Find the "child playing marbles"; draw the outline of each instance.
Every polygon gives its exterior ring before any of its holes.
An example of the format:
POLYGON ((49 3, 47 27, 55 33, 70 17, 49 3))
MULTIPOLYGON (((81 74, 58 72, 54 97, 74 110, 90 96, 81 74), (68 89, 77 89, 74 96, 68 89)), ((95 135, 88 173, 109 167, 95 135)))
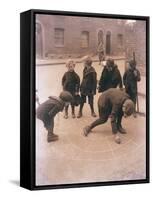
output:
POLYGON ((53 133, 54 127, 54 118, 57 113, 63 111, 65 105, 66 105, 71 102, 72 102, 73 97, 72 96, 69 92, 65 91, 64 91, 60 93, 59 97, 50 96, 49 99, 44 102, 45 103, 40 104, 36 111, 36 115, 38 119, 42 120, 44 124, 44 127, 47 129, 48 133, 47 137, 47 141, 50 142, 58 140, 58 135, 57 135, 53 133))

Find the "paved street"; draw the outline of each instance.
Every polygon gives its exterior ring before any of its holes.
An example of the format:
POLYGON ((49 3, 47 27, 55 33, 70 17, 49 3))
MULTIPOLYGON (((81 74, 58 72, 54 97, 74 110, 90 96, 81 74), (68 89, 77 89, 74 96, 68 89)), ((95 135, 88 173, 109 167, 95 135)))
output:
MULTIPOLYGON (((95 119, 90 116, 89 106, 86 104, 84 108, 83 117, 80 119, 72 119, 70 111, 68 120, 63 118, 63 113, 58 114, 55 119, 55 127, 54 132, 59 135, 59 141, 47 143, 46 139, 47 133, 41 121, 36 119, 36 184, 38 185, 57 184, 99 181, 129 180, 134 179, 141 179, 145 178, 145 147, 146 139, 145 126, 145 116, 139 116, 136 118, 131 117, 127 119, 123 119, 123 126, 127 129, 127 134, 121 136, 123 142, 119 145, 114 142, 111 131, 110 120, 105 124, 95 128, 88 137, 84 137, 82 133, 83 127, 89 124, 95 119)), ((38 94, 40 98, 40 103, 46 100, 48 96, 53 95, 58 96, 62 88, 61 85, 61 79, 66 69, 64 65, 47 65, 43 66, 36 67, 36 75, 38 94)), ((140 111, 145 113, 145 97, 139 96, 140 111)), ((82 80, 82 72, 83 68, 81 63, 76 64, 76 71, 82 80)), ((97 72, 99 80, 102 69, 98 64, 98 62, 94 62, 93 65, 97 72)), ((124 71, 124 61, 118 59, 117 63, 122 74, 124 71)), ((97 114, 97 101, 99 94, 97 94, 95 100, 95 109, 97 114)), ((142 79, 143 82, 139 84, 140 89, 145 86, 142 79)), ((78 106, 76 110, 78 113, 78 106)))

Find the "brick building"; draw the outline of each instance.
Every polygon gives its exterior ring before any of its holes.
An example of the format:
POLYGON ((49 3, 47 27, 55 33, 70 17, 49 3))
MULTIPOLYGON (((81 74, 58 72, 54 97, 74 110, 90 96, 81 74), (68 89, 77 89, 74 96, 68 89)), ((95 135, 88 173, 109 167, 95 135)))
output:
POLYGON ((43 58, 47 57, 51 58, 74 57, 80 57, 87 54, 96 55, 98 43, 101 41, 104 43, 105 51, 106 55, 125 55, 128 59, 132 57, 133 50, 135 52, 136 58, 138 62, 141 66, 145 66, 146 52, 146 32, 145 21, 140 21, 140 20, 129 22, 129 20, 123 20, 104 18, 99 18, 70 16, 50 15, 43 15, 39 14, 36 18, 36 54, 38 58, 43 58))

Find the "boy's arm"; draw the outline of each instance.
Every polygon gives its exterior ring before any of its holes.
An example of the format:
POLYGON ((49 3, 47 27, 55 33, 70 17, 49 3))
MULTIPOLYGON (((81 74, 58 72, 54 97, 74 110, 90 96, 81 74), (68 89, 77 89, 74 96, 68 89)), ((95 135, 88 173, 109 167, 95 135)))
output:
POLYGON ((79 93, 80 85, 80 78, 76 73, 76 83, 75 92, 78 93, 79 93))
POLYGON ((137 81, 140 81, 141 79, 141 78, 139 70, 136 69, 134 72, 134 74, 136 78, 137 81))
POLYGON ((104 87, 106 78, 106 69, 104 68, 101 74, 101 76, 98 84, 98 88, 99 92, 103 92, 104 91, 104 87))
POLYGON ((93 74, 93 89, 92 89, 94 94, 96 94, 97 82, 97 73, 95 71, 93 74))
POLYGON ((123 84, 125 85, 126 84, 126 80, 127 72, 124 72, 123 79, 123 84))
POLYGON ((119 82, 119 87, 120 89, 123 88, 122 78, 119 70, 118 69, 119 82))

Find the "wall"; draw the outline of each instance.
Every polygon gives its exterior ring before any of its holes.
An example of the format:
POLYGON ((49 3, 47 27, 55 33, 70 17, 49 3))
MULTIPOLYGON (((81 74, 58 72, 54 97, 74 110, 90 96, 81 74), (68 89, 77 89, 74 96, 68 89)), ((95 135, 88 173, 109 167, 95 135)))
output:
POLYGON ((44 50, 44 55, 47 57, 58 55, 63 55, 67 54, 77 56, 81 56, 87 54, 91 54, 95 55, 97 53, 98 37, 98 31, 101 30, 103 31, 103 38, 105 47, 106 49, 106 36, 108 32, 110 32, 111 42, 111 50, 110 54, 112 55, 116 55, 120 54, 121 56, 124 52, 124 46, 123 44, 122 48, 118 49, 118 44, 117 36, 118 34, 122 34, 124 39, 124 37, 125 31, 123 27, 117 23, 119 21, 115 19, 107 19, 83 17, 60 16, 48 15, 37 15, 36 21, 40 23, 44 32, 43 36, 44 50), (56 28, 60 28, 64 29, 64 46, 62 47, 56 47, 54 41, 54 29, 56 28), (86 48, 82 48, 81 45, 81 35, 82 31, 88 31, 89 33, 89 46, 86 48))

